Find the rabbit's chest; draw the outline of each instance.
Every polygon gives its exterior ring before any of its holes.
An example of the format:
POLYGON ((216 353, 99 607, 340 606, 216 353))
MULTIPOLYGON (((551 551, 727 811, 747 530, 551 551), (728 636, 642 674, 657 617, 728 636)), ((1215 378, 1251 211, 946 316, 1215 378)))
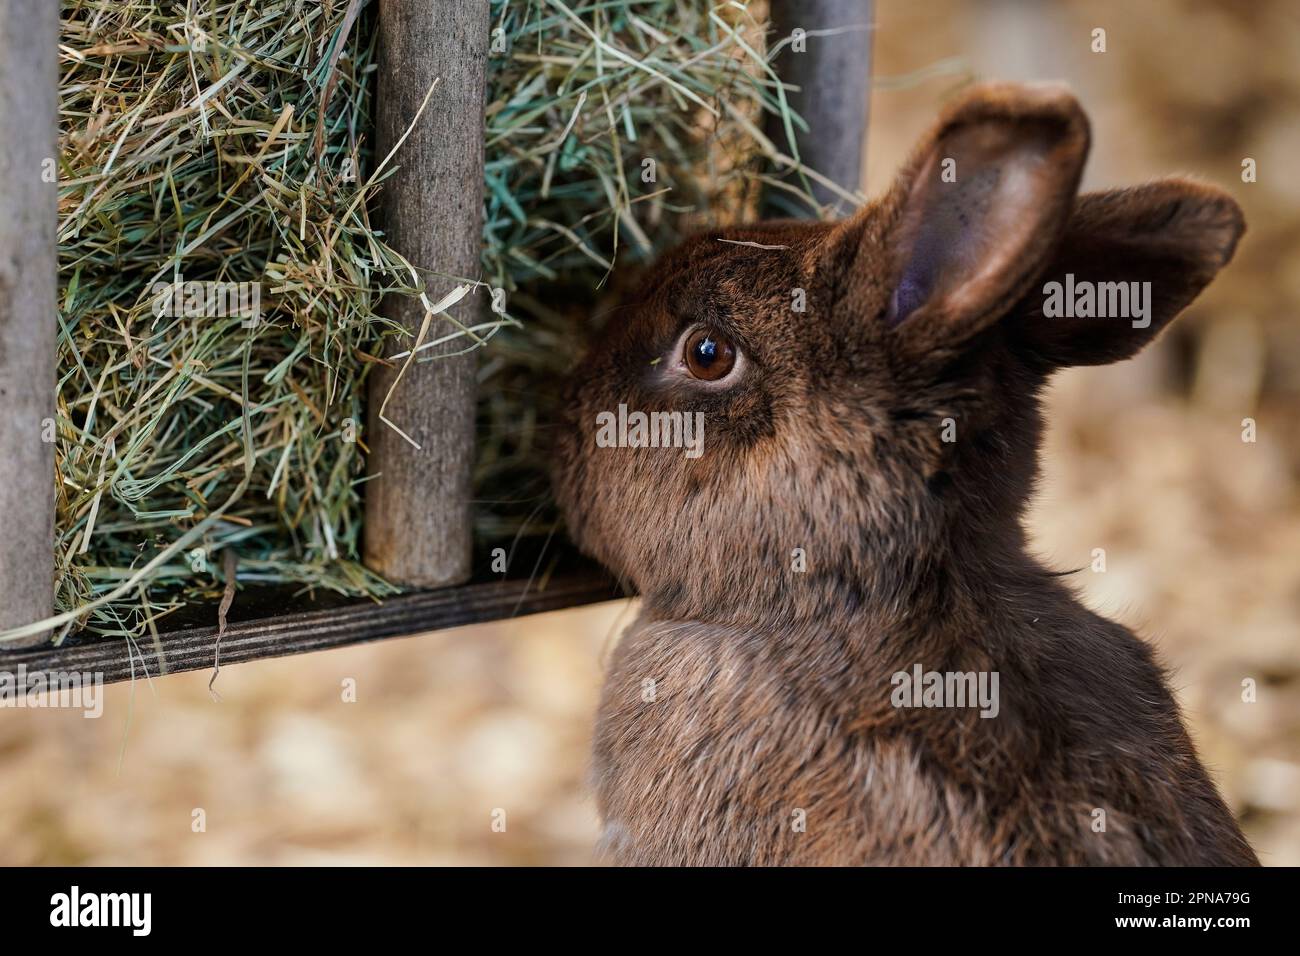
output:
POLYGON ((605 828, 602 846, 608 859, 627 863, 760 864, 787 863, 862 863, 864 854, 883 853, 872 837, 872 820, 880 817, 882 793, 906 794, 914 814, 943 799, 917 773, 918 762, 905 743, 882 741, 856 727, 843 710, 826 706, 800 680, 794 660, 787 664, 741 641, 719 641, 716 635, 679 625, 628 636, 615 655, 604 687, 595 743, 595 785, 605 828))
MULTIPOLYGON (((870 710, 869 699, 886 700, 888 694, 865 691, 861 681, 846 687, 841 667, 805 668, 797 641, 767 634, 762 641, 681 623, 637 625, 615 652, 603 691, 595 741, 594 782, 603 824, 602 854, 612 863, 664 865, 978 865, 1052 862, 1126 864, 1152 861, 1138 835, 1172 813, 1162 811, 1142 824, 1113 813, 1114 833, 1101 840, 1092 825, 1099 800, 1121 801, 1111 790, 1134 777, 1122 767, 1109 776, 1075 777, 1079 761, 1064 753, 1040 760, 1039 775, 1030 778, 1018 762, 1005 763, 1001 739, 989 736, 999 721, 971 718, 960 742, 962 759, 938 760, 935 740, 915 731, 913 710, 870 710)), ((1149 802, 1157 798, 1144 790, 1137 798, 1149 802)), ((887 687, 888 678, 877 674, 874 683, 887 687)), ((1020 719, 1024 734, 1036 722, 1020 719)))

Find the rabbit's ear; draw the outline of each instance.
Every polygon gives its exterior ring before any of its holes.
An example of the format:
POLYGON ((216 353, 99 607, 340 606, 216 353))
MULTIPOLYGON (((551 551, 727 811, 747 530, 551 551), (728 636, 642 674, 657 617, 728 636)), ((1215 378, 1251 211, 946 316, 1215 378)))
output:
POLYGON ((1079 197, 1056 256, 1015 310, 1009 323, 1019 347, 1052 367, 1103 364, 1130 357, 1152 340, 1210 281, 1231 258, 1245 227, 1241 210, 1232 198, 1217 188, 1183 180, 1168 179, 1133 188, 1086 194, 1079 197))
POLYGON ((944 351, 963 342, 1004 315, 1025 292, 1028 284, 1046 264, 1068 219, 1090 140, 1087 120, 1074 97, 1060 85, 991 85, 976 88, 952 106, 918 148, 877 210, 864 210, 861 223, 845 222, 829 248, 850 266, 841 286, 850 294, 858 282, 885 283, 889 297, 885 318, 909 353, 944 351))

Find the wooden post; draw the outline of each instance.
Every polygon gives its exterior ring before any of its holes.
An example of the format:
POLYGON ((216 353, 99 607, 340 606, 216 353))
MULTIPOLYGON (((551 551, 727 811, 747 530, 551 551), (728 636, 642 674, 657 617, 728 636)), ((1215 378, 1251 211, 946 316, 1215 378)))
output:
MULTIPOLYGON (((479 275, 484 164, 485 71, 489 40, 489 4, 482 0, 379 0, 379 73, 376 103, 377 155, 383 157, 408 129, 435 78, 440 81, 428 106, 393 160, 400 168, 382 187, 382 213, 388 241, 416 267, 470 278, 479 275)), ((475 358, 472 354, 409 365, 384 413, 420 446, 418 450, 378 417, 398 370, 380 367, 371 379, 368 395, 368 471, 375 476, 365 484, 365 562, 392 581, 421 588, 459 583, 469 577, 472 539, 470 504, 475 427, 475 358)), ((408 298, 390 297, 384 313, 415 333, 425 318, 421 304, 408 298)), ((455 280, 425 275, 429 300, 435 302, 455 286, 455 280)), ((455 329, 443 318, 432 325, 425 339, 430 341, 455 329)), ((470 341, 461 339, 440 350, 444 353, 463 350, 470 341)), ((464 316, 481 297, 473 295, 460 307, 464 316)))
MULTIPOLYGON (((46 0, 3 0, 0 4, 0 631, 28 624, 52 615, 54 559, 53 551, 55 494, 53 427, 55 409, 57 322, 57 53, 60 4, 46 0)), ((47 634, 0 644, 0 648, 45 641, 47 634)))
MULTIPOLYGON (((800 88, 786 93, 790 107, 808 123, 809 133, 796 132, 796 142, 801 162, 849 191, 860 189, 869 107, 873 5, 871 0, 772 0, 769 44, 776 44, 798 29, 804 31, 805 52, 799 52, 794 43, 787 43, 772 63, 784 83, 800 88), (839 31, 826 36, 822 31, 839 31)), ((779 116, 767 115, 765 133, 779 149, 791 155, 787 133, 779 116)), ((822 205, 834 203, 840 215, 850 211, 838 196, 820 184, 813 183, 813 194, 822 205)))

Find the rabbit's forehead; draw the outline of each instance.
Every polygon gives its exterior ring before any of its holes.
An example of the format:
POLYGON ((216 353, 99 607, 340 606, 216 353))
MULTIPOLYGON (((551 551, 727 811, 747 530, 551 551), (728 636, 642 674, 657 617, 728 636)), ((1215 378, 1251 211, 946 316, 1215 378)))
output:
POLYGON ((760 319, 776 299, 797 283, 797 264, 784 249, 759 249, 721 245, 705 254, 680 259, 661 273, 655 304, 659 319, 665 322, 688 320, 726 323, 734 319, 760 319))

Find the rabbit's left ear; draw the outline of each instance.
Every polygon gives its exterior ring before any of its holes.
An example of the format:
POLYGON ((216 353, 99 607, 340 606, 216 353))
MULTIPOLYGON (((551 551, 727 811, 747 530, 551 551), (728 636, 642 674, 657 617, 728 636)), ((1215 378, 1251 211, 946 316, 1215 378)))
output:
POLYGON ((869 210, 841 224, 830 245, 848 289, 865 281, 889 296, 883 319, 893 328, 907 354, 944 353, 996 321, 1012 307, 1047 263, 1069 218, 1089 144, 1088 121, 1074 97, 1061 85, 1005 85, 979 86, 949 108, 897 178, 878 211, 869 210))

